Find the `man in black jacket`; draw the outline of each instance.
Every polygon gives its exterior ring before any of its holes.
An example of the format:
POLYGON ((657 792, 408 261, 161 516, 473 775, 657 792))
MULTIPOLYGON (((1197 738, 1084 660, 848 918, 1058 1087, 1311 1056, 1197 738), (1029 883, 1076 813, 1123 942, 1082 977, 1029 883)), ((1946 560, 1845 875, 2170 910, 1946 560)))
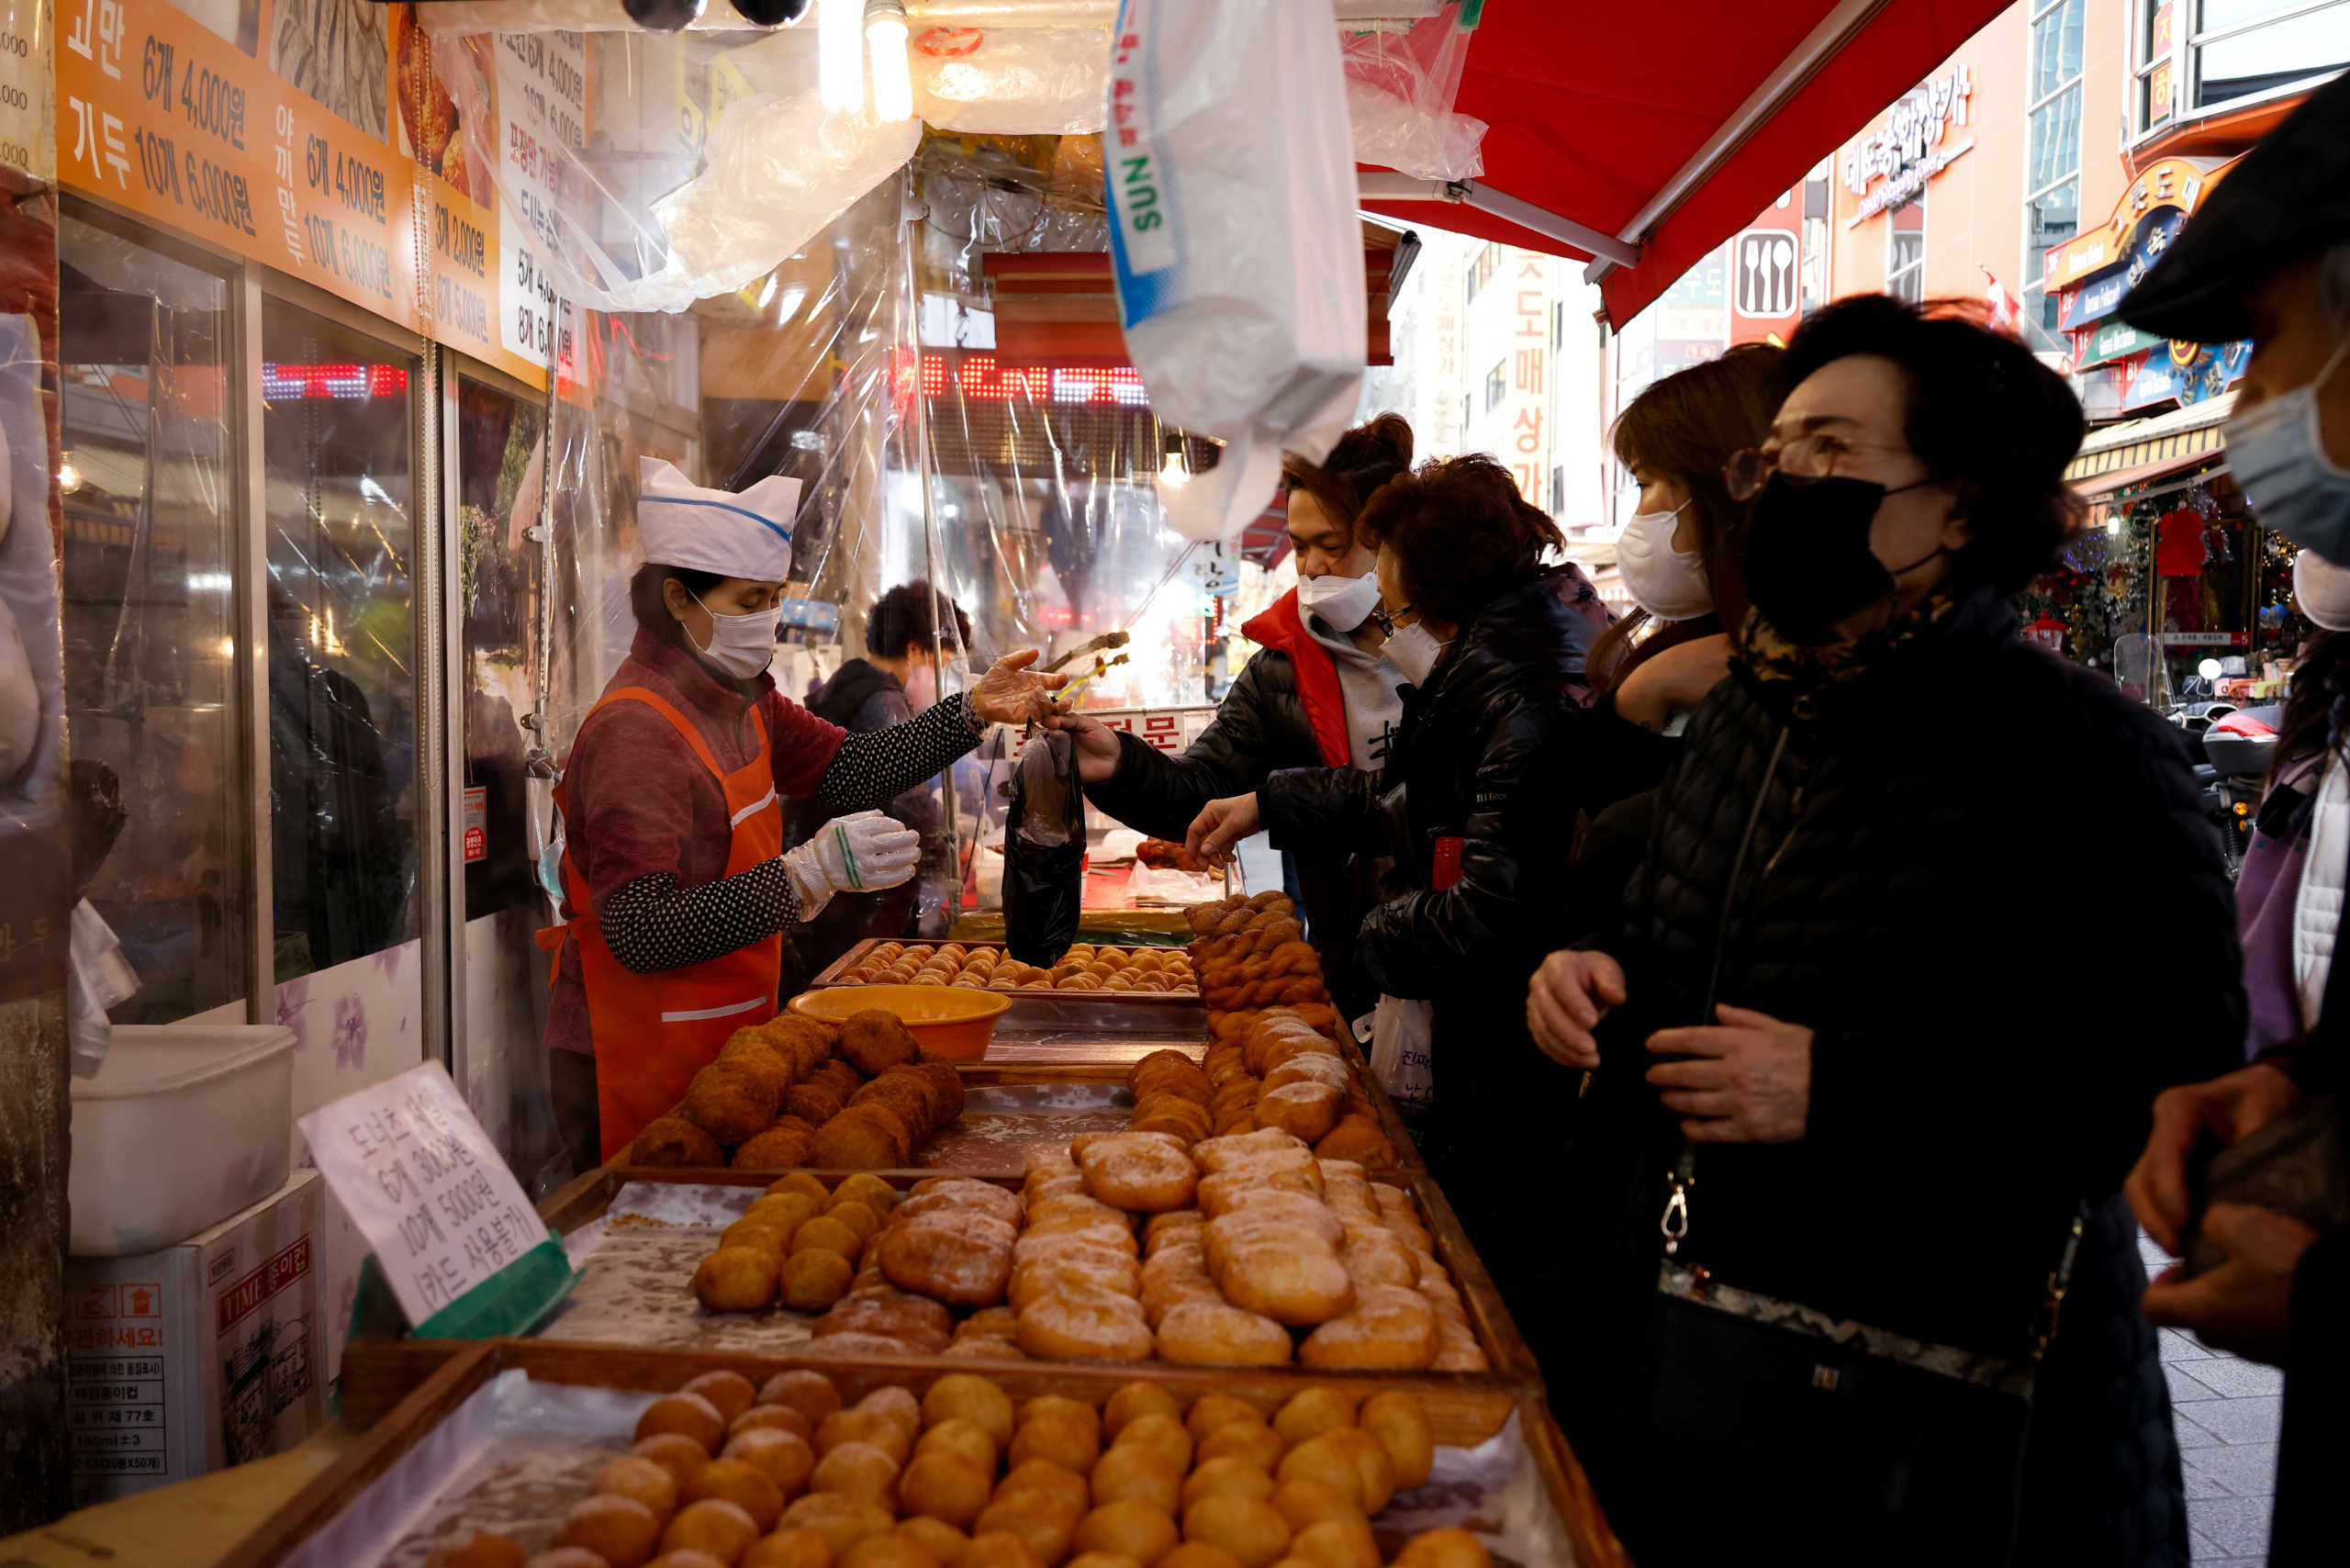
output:
MULTIPOLYGON (((2134 326, 2165 338, 2198 342, 2254 342, 2226 436, 2229 463, 2261 522, 2339 566, 2350 566, 2350 76, 2317 91, 2219 185, 2161 261, 2123 301, 2120 313, 2134 326)), ((2350 999, 2337 932, 2323 1007, 2311 1036, 2273 1049, 2245 1070, 2161 1096, 2154 1133, 2128 1184, 2140 1223, 2174 1254, 2192 1224, 2226 1253, 2226 1262, 2191 1280, 2174 1268, 2148 1289, 2143 1305, 2153 1320, 2192 1329, 2208 1342, 2286 1369, 2287 1382, 2269 1562, 2282 1565, 2340 1560, 2343 1482, 2349 1468, 2341 1411, 2350 1394, 2350 1232, 2319 1233, 2288 1216, 2248 1204, 2216 1204, 2195 1215, 2189 1168, 2315 1096, 2341 1090, 2350 999)))

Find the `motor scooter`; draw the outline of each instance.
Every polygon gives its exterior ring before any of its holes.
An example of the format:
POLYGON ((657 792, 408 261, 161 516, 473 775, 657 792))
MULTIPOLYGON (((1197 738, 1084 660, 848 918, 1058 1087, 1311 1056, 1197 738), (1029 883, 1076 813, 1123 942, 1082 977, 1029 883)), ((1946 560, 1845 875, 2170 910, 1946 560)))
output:
POLYGON ((2206 785, 2206 796, 2220 823, 2222 853, 2231 879, 2237 873, 2249 845, 2278 735, 2282 709, 2278 703, 2235 710, 2211 719, 2199 738, 2210 778, 2206 785))

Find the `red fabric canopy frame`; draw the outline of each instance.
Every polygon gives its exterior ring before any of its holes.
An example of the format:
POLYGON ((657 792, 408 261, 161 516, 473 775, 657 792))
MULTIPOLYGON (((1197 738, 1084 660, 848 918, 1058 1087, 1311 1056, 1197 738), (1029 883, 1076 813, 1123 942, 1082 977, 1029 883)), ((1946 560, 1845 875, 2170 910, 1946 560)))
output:
MULTIPOLYGON (((1609 266, 1600 279, 1610 320, 1625 322, 1907 91, 2006 6, 2008 0, 1658 0, 1606 6, 1565 5, 1554 0, 1487 0, 1468 53, 1456 109, 1488 122, 1480 186, 1639 247, 1637 263, 1609 266), (1760 121, 1740 140, 1691 169, 1712 139, 1750 106, 1760 121), (1687 171, 1691 186, 1669 209, 1643 220, 1643 212, 1687 171)), ((1368 198, 1365 207, 1393 218, 1564 256, 1589 257, 1595 251, 1459 201, 1368 198)))

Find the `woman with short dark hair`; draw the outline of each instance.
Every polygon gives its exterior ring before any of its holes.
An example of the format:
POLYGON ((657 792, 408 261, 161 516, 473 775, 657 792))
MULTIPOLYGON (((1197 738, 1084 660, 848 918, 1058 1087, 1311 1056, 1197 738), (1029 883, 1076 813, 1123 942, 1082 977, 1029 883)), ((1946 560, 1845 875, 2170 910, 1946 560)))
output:
POLYGON ((2067 386, 2020 343, 1965 319, 1870 296, 1830 305, 1805 321, 1788 348, 1789 393, 1764 443, 1730 465, 1731 491, 1753 500, 1744 571, 1752 605, 1733 671, 1695 713, 1615 927, 1589 949, 1551 954, 1528 991, 1528 1022, 1551 1060, 1593 1074, 1578 1160, 1595 1177, 1561 1244, 1583 1263, 1578 1327, 1596 1342, 1654 1345, 1638 1365, 1592 1364, 1552 1394, 1640 1562, 1715 1561, 1742 1541, 1799 1540, 1822 1561, 2005 1562, 2140 1564, 2186 1560, 2179 1470, 2154 1334, 2136 1307, 2145 1279, 2120 1187, 2163 1087, 2210 1076, 2238 1052, 2244 1005, 2228 884, 2173 734, 2109 681, 2024 643, 2007 597, 2051 561, 2076 512, 2064 476, 2084 425, 2067 386), (2071 1260, 2053 1342, 2046 1308, 2071 1260), (2017 1389, 2037 1375, 2028 1425, 2017 1389))
POLYGON ((1273 771, 1257 792, 1210 803, 1190 834, 1202 853, 1219 857, 1262 824, 1277 849, 1393 857, 1393 868, 1354 937, 1354 957, 1382 993, 1433 1002, 1433 1102, 1414 1137, 1528 1336, 1540 1338, 1547 1296, 1570 1280, 1569 1261, 1528 1215, 1523 1172, 1557 1155, 1580 1075, 1541 1058, 1525 1032, 1523 988, 1543 952, 1567 937, 1560 898, 1575 806, 1567 790, 1568 756, 1588 718, 1582 705, 1587 622, 1562 590, 1568 569, 1542 564, 1562 541, 1551 520, 1521 500, 1509 472, 1487 456, 1429 463, 1388 483, 1365 508, 1356 526, 1376 549, 1390 658, 1408 680, 1397 740, 1378 775, 1320 767, 1273 771))

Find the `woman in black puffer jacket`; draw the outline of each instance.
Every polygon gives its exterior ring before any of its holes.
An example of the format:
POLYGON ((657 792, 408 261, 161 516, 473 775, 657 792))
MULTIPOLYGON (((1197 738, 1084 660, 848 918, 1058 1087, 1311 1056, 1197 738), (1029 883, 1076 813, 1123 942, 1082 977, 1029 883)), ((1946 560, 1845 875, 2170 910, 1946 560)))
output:
POLYGON ((1529 1338, 1540 1342, 1544 1296, 1568 1277, 1550 1238, 1527 1219, 1526 1170, 1555 1163, 1581 1076, 1540 1057, 1528 1037, 1522 1007, 1526 982, 1546 950, 1569 937, 1561 898, 1575 812, 1567 763, 1591 717, 1583 706, 1588 623, 1561 590, 1565 568, 1543 568, 1539 556, 1561 539, 1548 517, 1521 502, 1508 472, 1481 454, 1429 464, 1385 487, 1365 509, 1357 527, 1378 544, 1380 579, 1395 627, 1387 653, 1408 678, 1402 726, 1385 767, 1377 778, 1340 768, 1275 771, 1254 795, 1212 803, 1192 830, 1203 853, 1220 856, 1262 823, 1277 848, 1393 858, 1384 894, 1355 933, 1354 957, 1381 992, 1433 1002, 1433 1104, 1414 1137, 1529 1338))
POLYGON ((2083 429, 2072 394, 2021 345, 1965 320, 1871 296, 1826 307, 1797 331, 1770 443, 1732 464, 1734 487, 1755 497, 1745 571, 1753 605, 1735 669, 1693 717, 1614 933, 1590 950, 1552 954, 1529 993, 1529 1023, 1552 1060, 1595 1070, 1556 1240, 1583 1265, 1572 1306, 1586 1343, 1637 1349, 1654 1316, 1667 1218, 1684 1231, 1674 1259, 1714 1307, 1684 1308, 1653 1358, 1613 1353, 1551 1374, 1551 1394, 1628 1546, 1642 1563, 1709 1562, 1752 1542, 1800 1541, 1809 1561, 1998 1563, 2012 1502, 2016 1561, 2084 1565, 2185 1562, 2180 1474, 2154 1334, 2136 1306, 2146 1283, 2120 1190, 2162 1088, 2224 1071, 2242 1041, 2244 1006, 2229 887, 2171 733, 2106 679, 2023 644, 2007 597, 2048 563, 2076 515, 2062 476, 2083 429), (2069 1294, 2039 1374, 2018 1488, 2007 1478, 2014 1444, 1973 1437, 1877 1361, 1819 1380, 1795 1335, 1718 1310, 1744 1292, 1929 1344, 2027 1364, 2050 1282, 2086 1206, 2069 1294))

